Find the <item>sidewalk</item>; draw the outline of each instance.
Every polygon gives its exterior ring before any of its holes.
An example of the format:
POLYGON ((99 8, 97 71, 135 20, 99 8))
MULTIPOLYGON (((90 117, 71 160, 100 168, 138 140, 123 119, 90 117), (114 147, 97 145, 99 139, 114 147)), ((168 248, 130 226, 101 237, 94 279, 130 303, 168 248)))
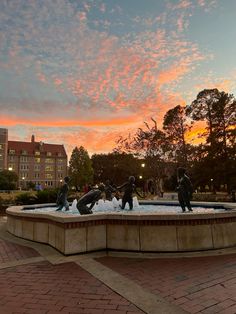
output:
POLYGON ((113 270, 135 282, 139 285, 148 290, 154 294, 159 295, 169 302, 177 305, 189 313, 202 313, 207 314, 214 313, 231 314, 236 313, 236 254, 231 255, 206 257, 159 259, 147 259, 108 257, 98 258, 97 261, 109 267, 113 270))
POLYGON ((13 313, 26 314, 86 313, 97 314, 103 313, 108 314, 129 314, 148 313, 152 314, 211 313, 231 314, 236 313, 236 254, 198 257, 178 258, 174 257, 164 258, 160 254, 160 258, 149 258, 148 254, 138 259, 134 253, 132 258, 126 258, 128 254, 112 253, 108 257, 105 252, 83 255, 70 256, 66 257, 48 246, 17 238, 6 232, 5 227, 6 219, 0 217, 0 314, 9 314, 13 313))

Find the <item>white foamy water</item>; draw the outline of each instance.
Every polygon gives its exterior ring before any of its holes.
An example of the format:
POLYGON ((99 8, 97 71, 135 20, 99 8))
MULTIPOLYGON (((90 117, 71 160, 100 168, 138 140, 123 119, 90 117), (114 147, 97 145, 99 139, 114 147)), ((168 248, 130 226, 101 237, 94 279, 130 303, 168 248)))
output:
MULTIPOLYGON (((173 206, 164 205, 140 205, 136 196, 133 199, 133 208, 132 212, 156 212, 165 214, 166 213, 182 213, 181 207, 177 205, 173 206)), ((130 212, 128 203, 127 202, 124 210, 121 209, 122 200, 120 198, 119 202, 115 197, 110 201, 101 199, 96 203, 92 209, 93 212, 126 212, 124 211, 130 212)), ((224 211, 224 209, 207 208, 201 207, 193 207, 193 213, 209 213, 217 211, 224 211)), ((80 215, 80 214, 76 206, 78 201, 75 199, 70 207, 69 211, 65 211, 64 207, 61 212, 67 214, 80 215)), ((26 211, 37 212, 55 212, 57 207, 44 207, 42 208, 38 208, 26 211)))

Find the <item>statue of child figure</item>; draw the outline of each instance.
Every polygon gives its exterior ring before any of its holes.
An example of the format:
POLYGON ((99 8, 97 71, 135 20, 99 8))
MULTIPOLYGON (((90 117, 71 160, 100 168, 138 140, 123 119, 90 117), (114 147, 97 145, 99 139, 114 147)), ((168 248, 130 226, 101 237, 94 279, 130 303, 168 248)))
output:
POLYGON ((91 190, 87 193, 82 196, 78 201, 76 206, 81 215, 93 214, 93 213, 92 209, 97 201, 102 198, 102 194, 104 191, 104 185, 102 184, 101 183, 98 187, 91 190), (90 203, 90 206, 86 206, 89 205, 90 203))
POLYGON ((183 212, 185 212, 185 206, 187 207, 190 212, 192 212, 193 211, 191 207, 190 200, 192 198, 193 188, 192 184, 189 178, 186 174, 186 169, 181 167, 180 166, 177 170, 178 185, 177 189, 178 195, 178 199, 183 212))
POLYGON ((55 210, 57 211, 61 211, 64 206, 67 212, 69 209, 69 204, 67 200, 67 197, 69 189, 68 182, 69 184, 70 179, 67 175, 64 179, 64 184, 60 189, 59 193, 58 194, 57 200, 56 202, 59 207, 55 210))
POLYGON ((135 182, 135 178, 134 176, 130 176, 128 180, 129 181, 116 188, 118 189, 116 190, 124 190, 124 193, 122 199, 122 206, 120 206, 122 210, 125 209, 125 206, 128 201, 129 206, 129 210, 132 210, 133 208, 133 193, 135 192, 139 197, 143 198, 143 196, 139 194, 139 193, 136 188, 135 182))

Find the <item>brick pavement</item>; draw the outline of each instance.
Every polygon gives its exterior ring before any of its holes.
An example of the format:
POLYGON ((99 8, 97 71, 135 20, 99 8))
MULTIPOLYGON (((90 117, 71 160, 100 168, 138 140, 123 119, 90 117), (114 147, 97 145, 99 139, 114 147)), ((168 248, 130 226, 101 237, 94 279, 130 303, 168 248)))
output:
POLYGON ((122 275, 127 277, 148 290, 163 297, 168 301, 177 305, 189 313, 199 313, 210 314, 214 313, 229 314, 236 314, 236 254, 232 255, 188 258, 152 259, 129 258, 107 257, 103 257, 96 260, 122 275))
MULTIPOLYGON (((4 269, 0 269, 0 314, 18 313, 23 314, 31 313, 35 314, 40 313, 54 314, 59 313, 127 314, 144 313, 132 303, 139 304, 132 299, 126 300, 127 296, 114 289, 114 285, 106 286, 101 279, 97 279, 84 269, 74 262, 69 262, 68 258, 55 254, 55 259, 63 264, 53 265, 47 261, 39 262, 33 259, 40 256, 37 251, 29 247, 10 242, 3 237, 0 241, 0 265, 4 269), (11 261, 17 261, 28 264, 19 266, 11 261)), ((189 313, 198 313, 209 314, 213 313, 230 314, 236 314, 236 254, 221 256, 205 257, 148 259, 108 257, 96 258, 98 262, 131 280, 152 293, 162 297, 168 302, 176 305, 189 313)), ((51 250, 39 250, 48 254, 51 250)), ((25 243, 19 239, 19 243, 25 243)))
POLYGON ((46 261, 42 262, 9 268, 0 271, 0 314, 6 314, 10 313, 33 314, 77 313, 108 314, 141 314, 143 312, 121 296, 117 294, 80 267, 74 263, 66 263, 57 265, 53 265, 46 261))
POLYGON ((27 258, 35 257, 39 256, 39 253, 33 249, 28 247, 22 246, 18 244, 12 243, 11 242, 0 239, 0 263, 5 263, 7 262, 19 260, 27 258))

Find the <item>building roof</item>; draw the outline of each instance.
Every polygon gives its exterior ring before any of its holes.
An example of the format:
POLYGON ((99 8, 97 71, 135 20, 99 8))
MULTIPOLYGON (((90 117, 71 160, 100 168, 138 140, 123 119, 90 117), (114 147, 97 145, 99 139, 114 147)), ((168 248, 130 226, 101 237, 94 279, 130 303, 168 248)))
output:
POLYGON ((52 157, 53 156, 67 157, 66 151, 65 150, 64 145, 54 144, 49 144, 41 142, 37 142, 33 141, 29 142, 13 141, 8 141, 8 150, 15 150, 15 154, 17 155, 22 154, 22 151, 26 151, 28 156, 29 155, 35 155, 35 152, 40 152, 40 155, 45 156, 49 152, 50 152, 52 157))

